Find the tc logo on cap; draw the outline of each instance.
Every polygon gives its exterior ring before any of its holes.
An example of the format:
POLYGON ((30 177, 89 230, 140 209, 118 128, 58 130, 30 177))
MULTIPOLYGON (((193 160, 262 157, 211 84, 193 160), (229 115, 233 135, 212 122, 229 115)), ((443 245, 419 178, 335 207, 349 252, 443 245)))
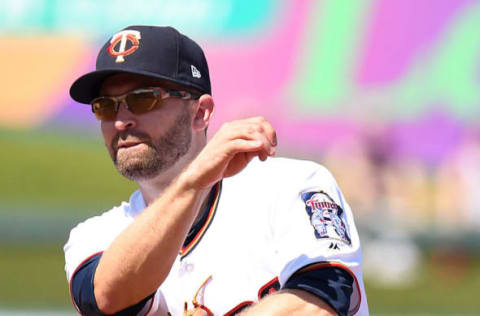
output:
POLYGON ((112 36, 111 43, 107 50, 110 55, 116 58, 115 62, 120 63, 125 61, 124 56, 130 55, 138 49, 139 45, 139 41, 141 38, 140 32, 133 30, 124 30, 119 32, 112 36), (127 41, 131 43, 131 45, 126 51, 127 41), (119 44, 118 51, 114 48, 119 44))

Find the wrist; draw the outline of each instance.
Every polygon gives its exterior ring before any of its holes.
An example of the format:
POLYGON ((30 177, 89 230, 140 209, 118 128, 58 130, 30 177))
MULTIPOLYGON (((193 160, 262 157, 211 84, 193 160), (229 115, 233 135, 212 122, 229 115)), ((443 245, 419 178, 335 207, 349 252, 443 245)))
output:
POLYGON ((179 192, 182 192, 188 194, 192 194, 196 196, 202 201, 208 194, 213 186, 214 185, 203 185, 195 175, 195 173, 191 172, 191 168, 187 167, 186 169, 179 174, 175 180, 175 186, 177 186, 179 192))
POLYGON ((182 186, 184 190, 189 190, 201 193, 204 192, 208 193, 217 181, 212 182, 205 180, 206 176, 200 171, 201 169, 195 161, 194 161, 188 165, 182 171, 177 178, 178 183, 182 186))

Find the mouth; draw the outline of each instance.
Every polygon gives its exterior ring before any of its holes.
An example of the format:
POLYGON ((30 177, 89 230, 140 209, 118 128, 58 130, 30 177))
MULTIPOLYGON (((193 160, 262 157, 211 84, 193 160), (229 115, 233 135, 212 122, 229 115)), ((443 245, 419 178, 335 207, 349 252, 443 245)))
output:
POLYGON ((145 143, 141 141, 122 141, 118 143, 117 147, 117 151, 123 149, 128 149, 138 147, 142 147, 140 146, 145 145, 145 143))
POLYGON ((144 133, 137 131, 125 131, 117 134, 114 138, 112 142, 111 149, 115 155, 118 151, 128 150, 132 150, 136 148, 144 147, 145 146, 150 147, 150 139, 148 135, 144 133))

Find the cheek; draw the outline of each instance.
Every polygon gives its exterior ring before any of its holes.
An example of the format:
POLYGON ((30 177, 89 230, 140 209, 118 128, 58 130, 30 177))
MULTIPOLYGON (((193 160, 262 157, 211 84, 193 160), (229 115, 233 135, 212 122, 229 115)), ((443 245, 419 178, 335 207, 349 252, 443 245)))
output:
POLYGON ((151 112, 142 117, 137 122, 137 128, 151 137, 156 138, 163 135, 168 128, 171 124, 171 120, 175 118, 175 113, 169 112, 165 112, 157 111, 155 112, 151 112))
POLYGON ((104 140, 105 144, 109 151, 111 150, 111 145, 113 138, 115 134, 115 129, 114 131, 113 123, 109 122, 102 122, 101 125, 101 130, 104 140))

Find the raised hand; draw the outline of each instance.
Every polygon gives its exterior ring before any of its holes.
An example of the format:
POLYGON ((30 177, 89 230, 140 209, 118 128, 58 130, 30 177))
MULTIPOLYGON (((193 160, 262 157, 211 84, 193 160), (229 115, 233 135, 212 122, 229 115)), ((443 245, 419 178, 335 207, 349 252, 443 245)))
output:
POLYGON ((224 124, 191 164, 184 171, 184 175, 188 177, 188 182, 195 188, 207 189, 223 178, 229 177, 234 175, 241 171, 254 157, 258 157, 263 161, 275 154, 275 148, 277 143, 275 130, 269 122, 262 117, 254 117, 247 119, 234 121, 224 124))

